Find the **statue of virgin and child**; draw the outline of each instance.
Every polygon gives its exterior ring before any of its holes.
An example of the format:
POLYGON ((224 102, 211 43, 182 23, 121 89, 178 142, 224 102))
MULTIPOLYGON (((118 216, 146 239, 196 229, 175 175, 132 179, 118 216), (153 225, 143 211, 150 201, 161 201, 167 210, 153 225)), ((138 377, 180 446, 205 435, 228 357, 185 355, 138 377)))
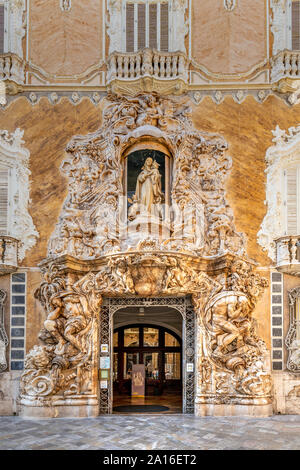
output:
POLYGON ((137 215, 150 216, 159 216, 161 212, 161 204, 164 198, 161 181, 161 175, 158 169, 160 165, 150 157, 147 157, 140 173, 137 178, 136 189, 133 198, 128 201, 133 204, 129 207, 128 215, 128 219, 132 220, 136 219, 137 215))

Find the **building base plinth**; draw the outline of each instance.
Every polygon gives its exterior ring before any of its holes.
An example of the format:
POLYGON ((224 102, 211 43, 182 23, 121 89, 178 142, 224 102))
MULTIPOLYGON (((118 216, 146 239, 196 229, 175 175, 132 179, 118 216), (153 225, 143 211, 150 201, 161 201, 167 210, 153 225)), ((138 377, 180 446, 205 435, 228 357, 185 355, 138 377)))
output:
POLYGON ((35 406, 27 406, 21 405, 19 412, 19 416, 25 419, 37 419, 60 418, 93 418, 99 416, 99 406, 89 405, 80 406, 76 405, 72 406, 49 406, 45 407, 35 406))
POLYGON ((195 404, 195 416, 222 416, 226 417, 231 416, 237 416, 260 417, 268 417, 274 415, 272 404, 256 405, 218 404, 195 404))

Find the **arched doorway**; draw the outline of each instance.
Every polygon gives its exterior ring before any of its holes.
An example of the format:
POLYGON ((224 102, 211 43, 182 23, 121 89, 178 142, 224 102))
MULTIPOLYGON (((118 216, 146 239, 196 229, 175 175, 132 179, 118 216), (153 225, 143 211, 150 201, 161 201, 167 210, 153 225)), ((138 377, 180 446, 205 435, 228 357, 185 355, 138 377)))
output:
POLYGON ((182 393, 182 339, 173 331, 162 326, 154 325, 147 323, 136 323, 114 329, 113 375, 114 403, 116 400, 116 396, 131 396, 132 374, 132 366, 136 364, 140 364, 145 366, 145 397, 158 397, 176 395, 177 402, 182 393))
POLYGON ((146 366, 150 361, 146 397, 155 397, 155 403, 163 402, 170 408, 169 412, 194 414, 195 398, 195 346, 196 334, 195 327, 196 323, 194 310, 190 297, 167 297, 157 298, 129 297, 127 298, 105 298, 101 309, 100 344, 107 344, 107 352, 99 356, 110 356, 110 379, 107 388, 100 388, 100 414, 112 413, 116 404, 128 403, 130 388, 130 364, 140 362, 146 366), (171 369, 179 359, 181 364, 177 366, 176 373, 178 379, 170 379, 171 369), (156 342, 154 346, 145 345, 145 338, 149 339, 150 335, 156 342), (169 400, 170 395, 177 397, 177 402, 173 409, 173 399, 169 400), (118 332, 118 340, 114 343, 114 336, 118 332), (179 356, 171 356, 175 353, 179 353, 179 356), (130 330, 126 336, 125 330, 130 330), (156 339, 158 331, 158 343, 156 339))

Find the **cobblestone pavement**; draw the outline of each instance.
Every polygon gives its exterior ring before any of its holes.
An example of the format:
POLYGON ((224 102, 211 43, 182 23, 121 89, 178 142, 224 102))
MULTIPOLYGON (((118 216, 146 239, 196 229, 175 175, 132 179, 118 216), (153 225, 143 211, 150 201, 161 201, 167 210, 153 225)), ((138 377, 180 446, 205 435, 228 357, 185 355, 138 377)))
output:
POLYGON ((274 416, 266 419, 236 417, 232 418, 208 417, 202 418, 184 415, 145 415, 141 416, 133 415, 114 415, 88 419, 63 419, 27 420, 17 417, 0 417, 0 450, 76 450, 80 449, 101 450, 148 450, 152 449, 169 450, 210 450, 236 449, 267 450, 300 449, 300 416, 274 416))

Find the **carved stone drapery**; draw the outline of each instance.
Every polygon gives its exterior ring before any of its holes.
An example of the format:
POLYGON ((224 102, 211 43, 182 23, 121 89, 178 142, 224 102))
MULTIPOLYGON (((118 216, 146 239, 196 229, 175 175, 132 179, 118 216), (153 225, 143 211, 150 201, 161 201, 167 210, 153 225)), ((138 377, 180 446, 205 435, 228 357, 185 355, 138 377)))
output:
POLYGON ((45 279, 35 294, 47 313, 40 336, 42 344, 33 348, 27 356, 21 382, 21 404, 25 415, 29 416, 33 408, 37 416, 67 416, 67 407, 76 407, 78 415, 94 416, 99 413, 99 388, 98 379, 99 333, 101 329, 101 306, 102 298, 192 296, 196 317, 197 346, 196 363, 197 388, 196 404, 230 404, 261 405, 270 402, 270 379, 264 363, 264 343, 256 336, 252 314, 258 299, 267 282, 254 273, 252 265, 245 256, 245 237, 235 230, 233 214, 225 199, 225 182, 232 164, 230 157, 226 155, 227 144, 220 136, 198 131, 192 126, 189 110, 185 102, 166 98, 155 94, 140 94, 132 98, 109 95, 107 105, 103 113, 103 124, 100 130, 85 137, 75 137, 67 147, 61 169, 68 179, 68 193, 58 223, 49 243, 48 259, 41 264, 45 279), (123 154, 143 139, 152 140, 166 147, 173 159, 171 205, 166 212, 174 216, 157 222, 163 227, 168 225, 169 233, 166 238, 161 231, 155 234, 140 230, 123 216, 127 201, 123 192, 123 154))

